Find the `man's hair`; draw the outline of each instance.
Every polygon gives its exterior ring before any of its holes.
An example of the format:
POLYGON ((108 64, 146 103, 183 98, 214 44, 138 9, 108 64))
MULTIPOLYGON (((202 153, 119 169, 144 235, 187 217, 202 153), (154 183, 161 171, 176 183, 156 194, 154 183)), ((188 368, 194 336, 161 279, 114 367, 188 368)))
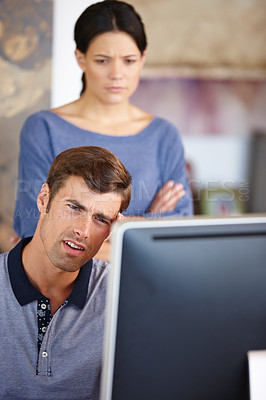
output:
POLYGON ((92 192, 100 194, 107 193, 115 193, 121 195, 121 206, 119 211, 122 212, 126 210, 130 202, 131 194, 131 184, 132 180, 130 174, 119 159, 109 150, 95 146, 82 146, 69 149, 62 152, 56 157, 51 165, 46 183, 48 184, 50 191, 49 201, 47 207, 48 212, 53 198, 56 194, 64 185, 70 176, 78 176, 83 178, 88 187, 92 192))

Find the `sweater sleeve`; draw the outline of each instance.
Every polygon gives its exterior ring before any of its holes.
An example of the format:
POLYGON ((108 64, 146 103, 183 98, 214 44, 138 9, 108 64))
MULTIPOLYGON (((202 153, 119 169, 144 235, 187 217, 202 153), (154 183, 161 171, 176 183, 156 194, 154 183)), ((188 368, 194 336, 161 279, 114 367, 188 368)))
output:
MULTIPOLYGON (((180 135, 176 128, 172 123, 168 122, 164 129, 164 135, 161 135, 159 147, 159 159, 162 183, 164 184, 170 180, 172 180, 176 183, 182 183, 184 188, 186 191, 186 195, 179 200, 174 210, 164 213, 162 217, 180 216, 180 217, 193 215, 193 200, 189 182, 187 177, 186 162, 184 153, 184 149, 180 135)), ((155 214, 150 214, 150 216, 155 216, 155 214)))
POLYGON ((43 183, 46 181, 50 166, 54 158, 50 137, 50 131, 47 123, 40 113, 36 113, 29 117, 24 124, 20 136, 20 150, 18 168, 17 190, 15 208, 13 218, 13 224, 15 232, 22 238, 33 235, 36 228, 39 216, 39 212, 36 203, 39 192, 43 183))

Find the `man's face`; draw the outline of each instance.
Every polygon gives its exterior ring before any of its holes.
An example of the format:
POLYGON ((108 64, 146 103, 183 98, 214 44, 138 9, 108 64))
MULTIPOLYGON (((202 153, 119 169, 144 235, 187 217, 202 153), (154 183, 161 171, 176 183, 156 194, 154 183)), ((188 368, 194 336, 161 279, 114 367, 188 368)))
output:
POLYGON ((43 205, 41 209, 40 224, 40 237, 46 254, 51 263, 56 267, 62 270, 69 271, 76 271, 96 254, 104 241, 109 235, 112 222, 117 218, 121 203, 121 196, 114 193, 96 194, 89 190, 85 182, 81 177, 71 176, 54 197, 51 202, 50 208, 48 213, 45 212, 49 197, 47 194, 45 197, 45 191, 49 191, 48 184, 44 185, 38 199, 38 205, 40 205, 40 198, 43 205))

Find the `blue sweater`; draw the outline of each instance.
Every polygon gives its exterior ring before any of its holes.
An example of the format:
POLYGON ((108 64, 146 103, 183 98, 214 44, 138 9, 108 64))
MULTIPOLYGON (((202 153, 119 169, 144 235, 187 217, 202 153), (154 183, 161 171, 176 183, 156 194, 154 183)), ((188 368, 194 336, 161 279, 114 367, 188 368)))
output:
POLYGON ((36 204, 36 200, 42 184, 46 181, 51 163, 60 152, 69 148, 87 145, 100 146, 106 148, 112 152, 120 159, 131 174, 133 180, 131 204, 124 214, 131 216, 147 216, 147 211, 156 193, 170 179, 183 184, 187 192, 186 196, 179 201, 175 210, 159 216, 180 216, 193 215, 193 204, 185 168, 184 152, 180 136, 174 125, 164 119, 155 117, 146 128, 134 135, 118 137, 101 134, 85 130, 73 125, 49 110, 35 113, 27 119, 22 129, 20 137, 20 147, 17 196, 14 214, 14 229, 20 237, 33 236, 38 220, 39 214, 36 204))

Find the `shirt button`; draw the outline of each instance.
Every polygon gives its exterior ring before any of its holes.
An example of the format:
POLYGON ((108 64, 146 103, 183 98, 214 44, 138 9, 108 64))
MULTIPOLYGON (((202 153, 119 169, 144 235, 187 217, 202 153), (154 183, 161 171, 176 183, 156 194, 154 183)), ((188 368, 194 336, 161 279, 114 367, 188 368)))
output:
POLYGON ((42 332, 46 332, 46 327, 42 327, 42 332))
POLYGON ((48 353, 45 351, 42 352, 42 357, 45 358, 48 356, 48 353))
POLYGON ((46 304, 42 303, 41 306, 41 307, 43 310, 46 309, 47 305, 46 307, 46 304))

